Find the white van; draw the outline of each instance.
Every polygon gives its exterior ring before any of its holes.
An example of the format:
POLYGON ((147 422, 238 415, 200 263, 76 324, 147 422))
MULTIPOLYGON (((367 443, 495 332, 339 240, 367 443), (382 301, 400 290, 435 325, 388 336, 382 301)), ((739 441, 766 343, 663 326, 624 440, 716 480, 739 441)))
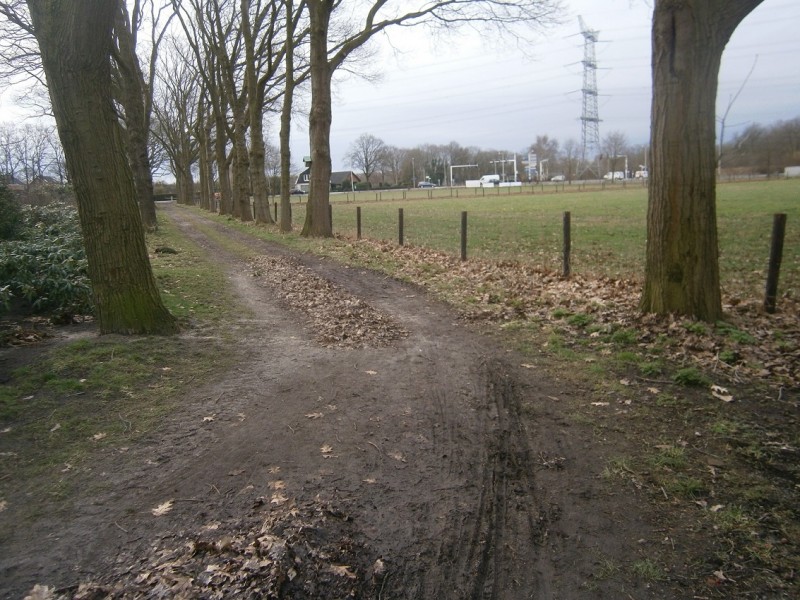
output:
POLYGON ((499 185, 500 181, 500 176, 496 174, 491 175, 485 175, 481 177, 479 181, 480 183, 480 187, 489 186, 495 186, 499 185))
POLYGON ((610 172, 606 173, 603 177, 604 180, 609 180, 613 181, 620 180, 624 180, 625 176, 624 172, 620 171, 610 172))

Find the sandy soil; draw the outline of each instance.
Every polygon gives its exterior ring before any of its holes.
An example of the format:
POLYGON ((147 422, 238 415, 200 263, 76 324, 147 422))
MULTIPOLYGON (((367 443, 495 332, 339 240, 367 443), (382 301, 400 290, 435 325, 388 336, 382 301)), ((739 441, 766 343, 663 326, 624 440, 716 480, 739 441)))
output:
POLYGON ((585 392, 551 380, 485 335, 461 323, 452 311, 416 288, 371 271, 349 267, 248 239, 263 257, 260 269, 274 260, 301 268, 360 300, 393 326, 394 334, 346 347, 322 341, 311 317, 286 301, 271 282, 194 227, 200 215, 172 206, 165 212, 222 264, 244 309, 240 319, 230 324, 242 356, 239 366, 209 387, 187 390, 183 408, 156 434, 136 446, 100 456, 77 496, 56 515, 42 514, 34 525, 14 526, 12 509, 1 516, 11 532, 0 551, 0 587, 4 598, 22 598, 38 583, 43 597, 200 597, 536 599, 682 597, 675 583, 648 582, 620 575, 600 578, 603 563, 630 564, 664 545, 663 524, 653 523, 632 488, 617 489, 599 476, 608 457, 602 438, 567 417, 568 400, 585 392))

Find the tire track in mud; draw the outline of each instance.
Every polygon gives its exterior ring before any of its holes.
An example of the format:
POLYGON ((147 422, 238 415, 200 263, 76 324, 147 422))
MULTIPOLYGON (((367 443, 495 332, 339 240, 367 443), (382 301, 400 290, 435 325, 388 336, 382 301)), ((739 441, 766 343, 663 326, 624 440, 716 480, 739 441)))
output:
POLYGON ((491 357, 475 365, 476 375, 471 396, 467 406, 457 400, 448 390, 438 389, 434 395, 435 405, 434 451, 443 459, 443 466, 448 476, 462 480, 460 491, 446 508, 446 522, 441 528, 442 534, 426 572, 406 572, 405 580, 419 579, 412 592, 398 597, 419 599, 435 597, 456 599, 489 600, 549 597, 548 581, 537 572, 547 560, 543 546, 551 523, 557 520, 560 510, 551 511, 546 492, 536 488, 531 438, 520 410, 524 389, 511 367, 502 359, 491 357))

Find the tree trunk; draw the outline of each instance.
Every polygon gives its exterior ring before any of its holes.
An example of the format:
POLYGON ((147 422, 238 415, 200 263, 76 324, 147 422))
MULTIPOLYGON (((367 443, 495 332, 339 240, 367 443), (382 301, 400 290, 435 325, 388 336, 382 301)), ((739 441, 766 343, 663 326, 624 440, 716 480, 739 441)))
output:
POLYGON ((274 222, 269 210, 267 185, 265 169, 265 152, 263 134, 264 93, 259 89, 256 67, 257 62, 255 52, 253 34, 250 18, 250 0, 241 0, 242 35, 245 49, 245 88, 247 92, 247 111, 249 115, 250 142, 248 172, 253 199, 253 205, 255 220, 257 224, 269 224, 274 222))
POLYGON ((290 232, 292 228, 291 203, 291 154, 290 147, 291 113, 293 104, 294 88, 294 37, 295 33, 294 22, 294 13, 292 0, 285 0, 287 20, 285 48, 285 54, 286 78, 281 112, 279 137, 280 143, 280 156, 281 178, 280 191, 281 195, 280 206, 280 220, 279 227, 282 232, 290 232))
POLYGON ((116 64, 119 72, 120 96, 119 100, 124 109, 128 157, 131 164, 140 212, 144 227, 148 230, 155 230, 157 226, 150 155, 148 146, 149 130, 149 120, 147 116, 146 86, 136 52, 132 33, 128 28, 132 26, 124 3, 121 3, 115 22, 115 26, 118 51, 116 64))
POLYGON ((86 250, 100 333, 144 333, 167 334, 177 332, 177 323, 162 303, 151 270, 131 171, 124 148, 122 133, 112 101, 110 59, 112 47, 112 29, 117 3, 101 0, 83 0, 68 2, 29 0, 28 5, 38 41, 55 117, 75 191, 86 250))
POLYGON ((238 113, 234 115, 235 123, 233 137, 233 180, 234 202, 234 215, 244 222, 249 222, 253 220, 250 199, 250 183, 248 174, 249 160, 246 139, 246 112, 243 107, 237 107, 238 113))
POLYGON ((332 231, 329 214, 330 177, 331 173, 330 131, 332 122, 331 82, 332 72, 327 50, 328 30, 333 4, 332 0, 320 0, 309 3, 310 34, 311 104, 309 119, 309 133, 312 163, 310 173, 310 192, 302 235, 316 237, 332 237, 332 231))
POLYGON ((233 215, 233 205, 232 190, 230 178, 230 166, 231 162, 227 152, 227 140, 225 119, 224 115, 217 114, 215 125, 216 134, 215 141, 215 147, 216 161, 218 168, 219 189, 220 197, 219 214, 224 215, 233 215))
POLYGON ((653 19, 652 44, 653 95, 651 117, 651 167, 650 171, 645 278, 641 309, 646 312, 683 314, 712 322, 722 318, 716 217, 715 144, 715 105, 719 67, 723 50, 736 26, 762 0, 656 0, 653 19))

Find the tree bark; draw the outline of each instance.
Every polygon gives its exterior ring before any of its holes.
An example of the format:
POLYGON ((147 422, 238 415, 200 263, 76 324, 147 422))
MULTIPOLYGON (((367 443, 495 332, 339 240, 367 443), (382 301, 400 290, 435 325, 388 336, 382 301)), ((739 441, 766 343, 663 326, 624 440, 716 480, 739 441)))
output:
POLYGON ((135 42, 131 28, 137 26, 131 22, 125 3, 120 2, 115 21, 115 35, 117 42, 116 64, 119 75, 119 100, 124 110, 125 129, 128 154, 133 174, 142 222, 146 229, 155 230, 157 226, 150 155, 148 145, 149 132, 148 97, 149 92, 136 53, 135 42))
POLYGON ((292 228, 291 203, 291 153, 290 148, 291 116, 294 94, 294 44, 295 26, 293 4, 292 0, 285 0, 286 21, 285 64, 286 75, 280 121, 280 132, 279 132, 281 176, 280 195, 281 193, 279 227, 281 232, 290 232, 292 228))
POLYGON ((335 3, 331 0, 321 0, 309 3, 311 92, 312 98, 309 120, 309 133, 312 163, 309 182, 310 190, 305 222, 302 232, 302 236, 325 237, 333 237, 329 213, 330 179, 331 171, 330 132, 332 120, 331 82, 333 70, 328 60, 328 33, 330 18, 335 3))
POLYGON ((723 50, 735 28, 762 0, 655 0, 652 34, 653 95, 651 117, 651 153, 645 277, 641 309, 646 312, 683 314, 712 322, 722 318, 716 215, 715 144, 715 106, 719 68, 723 50))
POLYGON ((267 186, 265 168, 265 149, 263 135, 264 96, 263 89, 259 84, 256 69, 257 63, 255 49, 255 44, 250 17, 250 0, 241 0, 242 29, 245 51, 245 86, 247 94, 247 110, 249 117, 250 140, 249 159, 249 177, 253 198, 253 210, 256 223, 261 224, 270 224, 274 222, 269 210, 267 186))
POLYGON ((112 30, 117 4, 103 0, 77 0, 70 2, 28 0, 56 121, 76 195, 81 226, 83 231, 100 333, 140 333, 168 334, 178 331, 177 323, 162 303, 151 270, 131 171, 124 148, 123 138, 111 97, 111 74, 112 30))

